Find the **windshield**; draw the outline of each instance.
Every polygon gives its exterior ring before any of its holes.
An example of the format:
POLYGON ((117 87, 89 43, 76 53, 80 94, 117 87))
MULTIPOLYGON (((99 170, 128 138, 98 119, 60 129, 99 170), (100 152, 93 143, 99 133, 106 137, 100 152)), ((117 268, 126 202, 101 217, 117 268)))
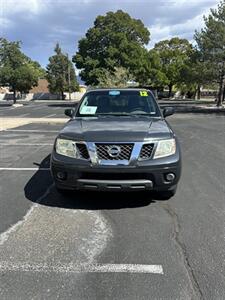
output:
POLYGON ((92 91, 87 93, 83 99, 78 110, 77 116, 81 117, 90 116, 113 115, 125 115, 123 116, 132 115, 149 115, 153 117, 159 117, 160 113, 157 105, 152 95, 149 91, 143 90, 101 90, 97 91, 92 91))

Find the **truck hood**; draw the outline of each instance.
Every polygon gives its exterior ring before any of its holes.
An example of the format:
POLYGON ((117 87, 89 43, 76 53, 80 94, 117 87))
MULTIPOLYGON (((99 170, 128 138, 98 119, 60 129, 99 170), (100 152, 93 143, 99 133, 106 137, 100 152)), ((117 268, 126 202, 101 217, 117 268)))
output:
POLYGON ((125 116, 121 117, 117 116, 105 116, 107 117, 100 116, 102 117, 79 118, 71 119, 65 126, 61 131, 59 135, 63 137, 69 138, 80 141, 97 142, 141 142, 144 140, 149 138, 158 139, 170 138, 172 136, 172 132, 170 128, 165 120, 160 118, 153 118, 145 116, 125 116))

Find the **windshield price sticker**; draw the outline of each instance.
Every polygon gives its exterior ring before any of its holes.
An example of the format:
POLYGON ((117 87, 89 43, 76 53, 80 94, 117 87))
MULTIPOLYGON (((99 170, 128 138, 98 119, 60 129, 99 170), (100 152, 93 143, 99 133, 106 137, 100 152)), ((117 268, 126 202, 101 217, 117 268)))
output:
POLYGON ((98 106, 86 106, 82 107, 82 108, 80 112, 80 114, 86 115, 84 114, 93 115, 96 113, 97 107, 98 106))
POLYGON ((148 96, 148 92, 146 91, 140 91, 140 96, 148 96))

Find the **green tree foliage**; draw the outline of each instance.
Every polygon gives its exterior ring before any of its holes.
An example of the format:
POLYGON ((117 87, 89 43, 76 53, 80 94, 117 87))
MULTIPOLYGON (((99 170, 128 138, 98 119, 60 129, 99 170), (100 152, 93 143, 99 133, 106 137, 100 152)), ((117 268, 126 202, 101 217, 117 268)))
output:
POLYGON ((107 70, 104 70, 101 75, 97 78, 98 82, 98 87, 106 87, 110 88, 114 87, 123 88, 127 86, 127 82, 132 79, 129 73, 125 68, 121 67, 115 67, 114 72, 111 72, 107 70))
POLYGON ((224 92, 224 87, 225 65, 225 0, 222 0, 216 9, 211 9, 211 12, 208 17, 204 17, 205 27, 199 32, 195 32, 195 39, 198 45, 198 49, 199 49, 202 55, 204 61, 208 66, 211 70, 212 75, 211 79, 219 83, 219 88, 217 105, 219 106, 223 104, 222 103, 224 92))
POLYGON ((183 67, 189 59, 190 54, 192 50, 192 45, 185 39, 181 39, 176 37, 169 40, 165 40, 161 41, 155 45, 154 50, 158 55, 160 59, 161 63, 161 71, 166 77, 166 81, 164 77, 164 82, 168 81, 167 82, 169 89, 169 98, 171 95, 172 89, 174 85, 180 81, 180 73, 183 67))
POLYGON ((47 66, 47 73, 46 77, 49 83, 49 89, 51 93, 61 94, 60 95, 62 100, 63 98, 64 100, 64 92, 73 92, 79 90, 79 86, 76 77, 75 71, 72 63, 69 59, 68 56, 63 53, 58 43, 57 43, 54 51, 57 53, 49 58, 49 63, 47 66))
POLYGON ((169 83, 167 78, 163 71, 162 65, 159 54, 153 49, 152 49, 146 54, 145 63, 142 67, 137 74, 136 78, 139 83, 140 86, 148 86, 155 89, 161 88, 165 86, 169 83))
POLYGON ((211 63, 208 61, 203 61, 202 55, 200 51, 199 50, 195 48, 190 54, 189 60, 185 62, 187 63, 181 68, 180 75, 180 79, 177 85, 184 93, 188 93, 187 92, 191 93, 194 98, 197 92, 197 98, 200 99, 201 94, 200 96, 201 91, 200 89, 202 85, 210 84, 214 75, 214 71, 211 67, 211 63))
POLYGON ((82 69, 80 74, 82 79, 89 85, 98 85, 99 81, 98 80, 106 70, 113 74, 116 68, 120 67, 124 68, 130 72, 134 78, 140 73, 146 63, 146 55, 147 51, 144 46, 149 42, 150 34, 147 28, 145 28, 141 20, 133 19, 126 13, 119 9, 117 12, 109 12, 104 16, 98 16, 94 22, 94 26, 87 31, 86 36, 79 41, 78 50, 72 61, 75 62, 77 68, 82 69))
POLYGON ((14 102, 16 102, 16 92, 18 91, 21 93, 26 93, 34 86, 38 85, 38 79, 44 75, 44 71, 43 70, 38 63, 33 61, 21 52, 21 43, 17 41, 18 42, 10 42, 2 38, 0 41, 0 85, 5 86, 9 86, 13 92, 14 96, 14 102))

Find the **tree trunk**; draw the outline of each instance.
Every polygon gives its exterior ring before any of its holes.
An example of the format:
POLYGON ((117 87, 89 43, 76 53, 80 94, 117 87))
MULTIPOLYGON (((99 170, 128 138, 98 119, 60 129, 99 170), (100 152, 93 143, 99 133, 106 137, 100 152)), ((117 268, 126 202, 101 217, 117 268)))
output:
POLYGON ((61 91, 61 99, 64 100, 64 93, 65 92, 61 91))
POLYGON ((200 100, 201 98, 201 87, 198 83, 197 90, 197 99, 200 100))
POLYGON ((224 88, 224 75, 222 74, 220 79, 219 86, 219 90, 217 100, 217 105, 216 103, 217 107, 223 106, 222 105, 223 98, 224 88))
POLYGON ((223 88, 223 93, 222 102, 224 102, 225 98, 225 84, 223 88))
POLYGON ((15 105, 16 101, 16 90, 14 88, 13 93, 13 102, 15 105))
POLYGON ((171 98, 172 93, 172 89, 173 85, 171 82, 168 87, 169 87, 169 93, 168 97, 171 98))

